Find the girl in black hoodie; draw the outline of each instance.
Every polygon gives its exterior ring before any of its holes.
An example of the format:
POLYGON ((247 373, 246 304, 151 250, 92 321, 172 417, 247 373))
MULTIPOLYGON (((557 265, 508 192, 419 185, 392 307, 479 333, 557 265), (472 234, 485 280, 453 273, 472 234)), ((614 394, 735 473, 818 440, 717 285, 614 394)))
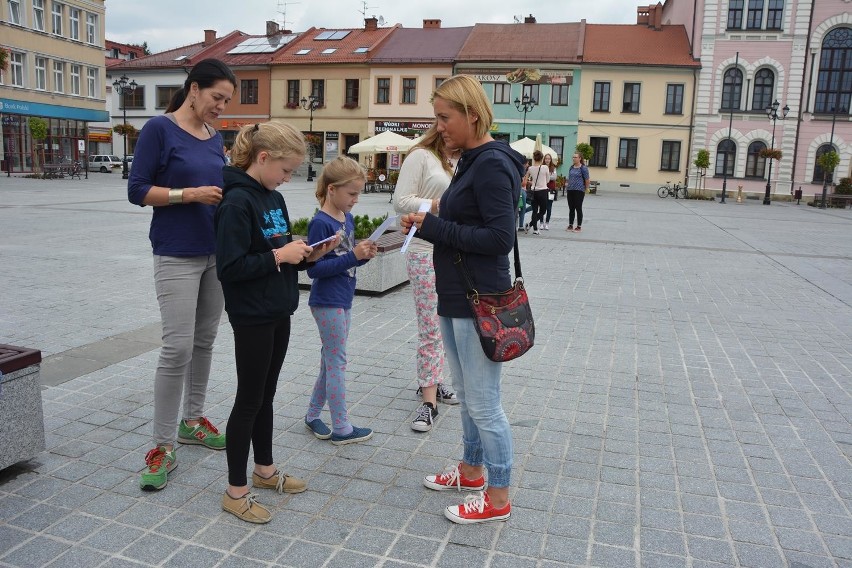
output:
POLYGON ((313 248, 303 241, 292 241, 288 212, 282 195, 274 189, 289 179, 306 154, 305 140, 300 132, 282 121, 242 127, 231 151, 232 166, 224 166, 224 195, 215 215, 217 271, 225 297, 225 306, 234 334, 237 381, 236 399, 227 424, 228 486, 222 500, 223 509, 248 522, 267 523, 272 515, 248 489, 246 471, 250 443, 254 449, 253 487, 275 489, 280 492, 297 493, 306 490, 305 482, 285 474, 274 465, 272 454, 273 400, 289 341, 291 316, 297 308, 299 296, 297 273, 338 244, 339 237, 313 248))

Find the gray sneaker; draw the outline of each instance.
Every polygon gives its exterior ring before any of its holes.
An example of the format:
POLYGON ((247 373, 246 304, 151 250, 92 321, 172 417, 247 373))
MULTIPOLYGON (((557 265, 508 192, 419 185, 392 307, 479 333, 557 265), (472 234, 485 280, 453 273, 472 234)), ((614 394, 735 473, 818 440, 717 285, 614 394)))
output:
POLYGON ((437 409, 429 402, 425 402, 418 407, 417 411, 417 415, 411 425, 412 430, 420 432, 426 432, 432 429, 434 417, 437 417, 438 413, 437 409))

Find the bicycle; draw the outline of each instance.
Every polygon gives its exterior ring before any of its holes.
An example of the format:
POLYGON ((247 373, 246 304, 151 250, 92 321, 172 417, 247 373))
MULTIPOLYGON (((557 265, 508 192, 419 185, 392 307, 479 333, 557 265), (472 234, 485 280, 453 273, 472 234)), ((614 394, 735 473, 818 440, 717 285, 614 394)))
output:
POLYGON ((660 198, 665 198, 672 195, 676 199, 681 198, 685 199, 688 198, 688 191, 686 186, 681 186, 679 182, 672 185, 670 181, 667 181, 666 184, 658 189, 657 193, 660 198))

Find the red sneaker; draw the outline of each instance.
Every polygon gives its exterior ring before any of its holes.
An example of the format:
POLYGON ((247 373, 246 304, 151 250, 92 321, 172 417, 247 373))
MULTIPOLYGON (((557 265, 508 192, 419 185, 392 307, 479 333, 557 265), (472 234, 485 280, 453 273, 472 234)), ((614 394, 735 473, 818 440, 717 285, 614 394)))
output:
POLYGON ((478 495, 471 495, 466 498, 463 504, 456 506, 448 506, 445 510, 444 514, 451 521, 458 524, 471 524, 489 521, 505 521, 511 516, 511 504, 507 503, 503 508, 498 509, 492 506, 488 494, 481 491, 478 495))
POLYGON ((446 470, 443 474, 426 476, 423 481, 424 486, 437 491, 455 489, 459 491, 465 490, 468 491, 482 491, 485 487, 484 475, 472 480, 465 477, 460 473, 460 464, 446 470))

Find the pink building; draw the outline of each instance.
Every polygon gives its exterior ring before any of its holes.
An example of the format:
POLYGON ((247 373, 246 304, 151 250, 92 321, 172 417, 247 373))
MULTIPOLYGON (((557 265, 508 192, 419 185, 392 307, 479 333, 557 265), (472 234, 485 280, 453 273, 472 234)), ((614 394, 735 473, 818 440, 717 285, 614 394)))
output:
POLYGON ((816 155, 829 150, 829 141, 842 158, 834 179, 850 175, 850 146, 852 126, 849 121, 850 96, 852 92, 852 21, 846 0, 667 0, 666 4, 640 8, 654 17, 660 9, 663 23, 684 24, 691 39, 694 56, 700 59, 702 67, 697 91, 691 165, 693 186, 697 172, 692 163, 698 150, 708 149, 711 163, 704 180, 708 188, 721 189, 724 183, 729 192, 742 185, 744 191, 753 194, 788 195, 800 187, 805 195, 822 190, 822 172, 816 165, 816 155), (771 160, 761 155, 761 149, 778 148, 782 154, 781 160, 771 160), (834 115, 832 108, 837 111, 833 138, 831 132, 834 115), (766 112, 777 101, 775 113, 766 112))

